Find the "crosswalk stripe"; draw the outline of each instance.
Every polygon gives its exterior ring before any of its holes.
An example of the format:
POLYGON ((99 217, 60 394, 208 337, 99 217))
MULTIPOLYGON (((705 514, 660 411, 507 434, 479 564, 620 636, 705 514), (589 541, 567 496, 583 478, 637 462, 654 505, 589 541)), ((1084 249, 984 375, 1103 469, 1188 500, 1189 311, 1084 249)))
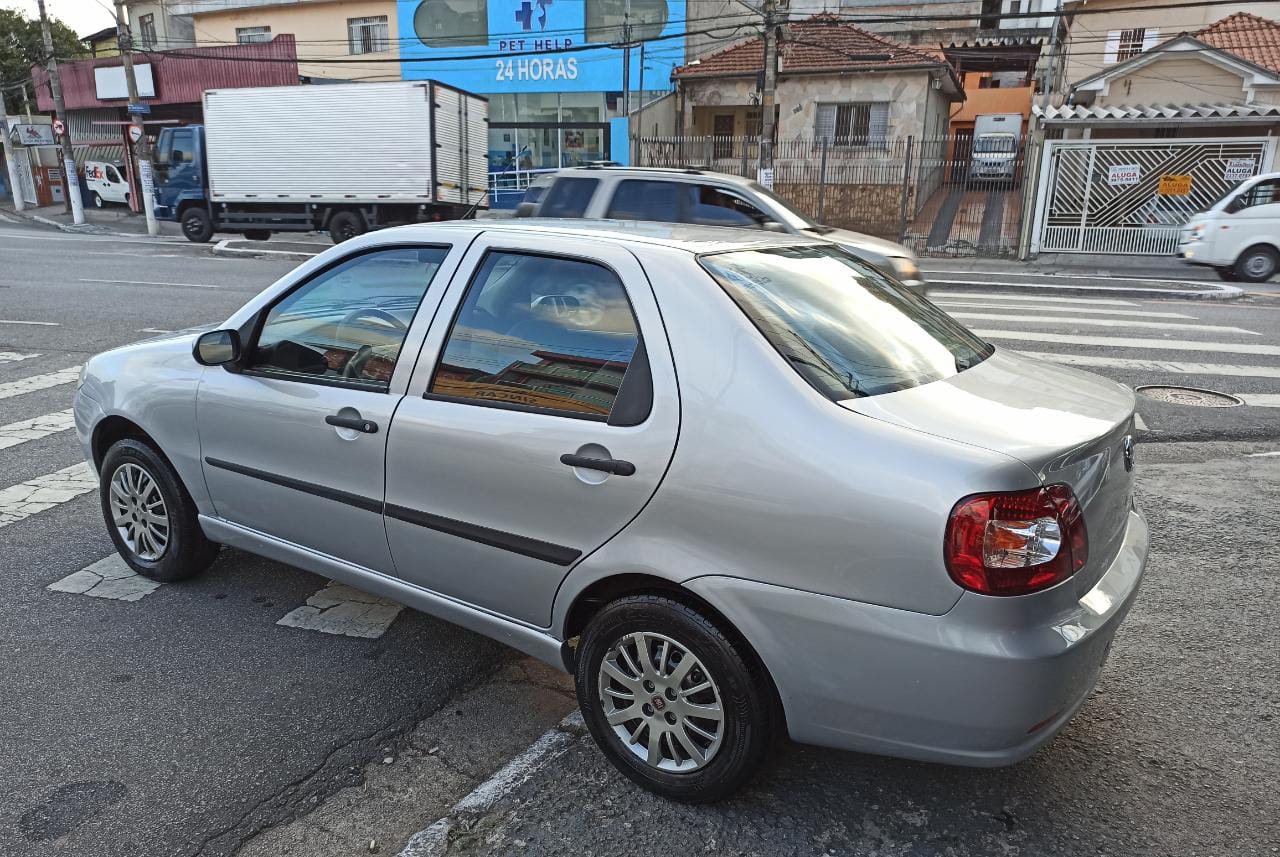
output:
POLYGON ((1066 318, 1019 315, 1015 316, 986 313, 954 312, 950 313, 954 318, 987 321, 1004 321, 1018 323, 1031 323, 1136 328, 1149 328, 1178 331, 1200 331, 1260 336, 1260 333, 1236 327, 1201 324, 1171 324, 1167 322, 1148 322, 1124 319, 1066 318))
POLYGON ((1280 394, 1249 394, 1239 393, 1233 395, 1245 402, 1245 405, 1261 407, 1280 407, 1280 394))
POLYGON ((0 383, 0 400, 77 381, 80 369, 78 365, 55 372, 31 376, 10 382, 0 383))
POLYGON ((0 450, 30 441, 40 439, 74 427, 74 414, 72 409, 66 410, 0 426, 0 450))
POLYGON ((41 356, 36 353, 0 352, 0 363, 18 362, 23 360, 35 358, 41 356))
POLYGON ((0 490, 0 528, 16 523, 38 513, 57 506, 85 493, 96 490, 98 486, 97 476, 87 463, 83 462, 10 487, 0 490))
POLYGON ((1073 298, 1031 295, 1004 295, 981 292, 977 293, 948 291, 931 296, 938 299, 960 298, 990 300, 1014 302, 1022 302, 1108 305, 1119 306, 1140 306, 1135 302, 1117 299, 1091 298, 1073 298))
POLYGON ((1095 345, 1124 348, 1142 348, 1154 350, 1175 350, 1217 352, 1280 356, 1280 346, 1248 343, 1229 343, 1082 335, 1057 334, 1046 332, 993 329, 976 329, 972 331, 983 338, 1079 345, 1095 345))
POLYGON ((387 630, 404 607, 400 604, 367 593, 350 586, 331 581, 321 590, 309 597, 306 604, 291 611, 278 621, 279 625, 318 631, 326 633, 372 639, 379 637, 387 630))
POLYGON ((1280 367, 1206 363, 1118 358, 1098 356, 1024 351, 1019 350, 1022 354, 1062 364, 1106 368, 1129 369, 1150 372, 1174 374, 1197 374, 1226 376, 1280 378, 1280 367))
POLYGON ((48 590, 130 602, 138 601, 160 588, 161 583, 138 575, 117 552, 47 586, 48 590))
POLYGON ((1131 317, 1185 319, 1195 320, 1195 316, 1178 313, 1135 310, 1102 309, 1086 307, 1068 306, 1004 305, 975 302, 959 302, 936 300, 933 302, 941 307, 982 308, 1006 312, 1014 310, 1032 310, 1040 312, 1063 313, 1077 313, 1093 315, 1111 315, 1131 317))
POLYGON ((11 325, 38 326, 60 326, 60 323, 43 321, 4 319, 0 319, 0 324, 11 325))

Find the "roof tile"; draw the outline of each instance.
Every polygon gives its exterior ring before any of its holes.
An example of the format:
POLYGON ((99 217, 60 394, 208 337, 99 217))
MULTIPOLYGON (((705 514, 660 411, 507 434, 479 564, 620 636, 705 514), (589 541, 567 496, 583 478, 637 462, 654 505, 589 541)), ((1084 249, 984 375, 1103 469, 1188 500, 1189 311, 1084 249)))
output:
POLYGON ((1246 60, 1280 74, 1280 22, 1244 12, 1237 12, 1192 34, 1198 39, 1210 45, 1227 51, 1246 60))

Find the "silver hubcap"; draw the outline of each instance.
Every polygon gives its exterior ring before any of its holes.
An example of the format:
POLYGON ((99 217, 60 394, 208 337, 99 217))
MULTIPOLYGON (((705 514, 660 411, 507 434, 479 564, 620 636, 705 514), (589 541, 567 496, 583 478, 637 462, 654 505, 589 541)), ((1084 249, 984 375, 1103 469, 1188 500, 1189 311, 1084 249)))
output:
POLYGON ((146 561, 157 561, 164 553, 169 539, 170 525, 165 504, 157 484, 148 472, 138 465, 127 463, 117 468, 111 478, 109 496, 113 522, 119 534, 132 553, 146 561))
POLYGON ((599 672, 598 693, 607 722, 626 750, 651 766, 667 772, 690 772, 704 767, 721 747, 724 731, 724 715, 717 684, 699 660, 681 644, 661 634, 643 632, 626 635, 604 657, 599 672))
POLYGON ((1272 257, 1262 252, 1246 258, 1244 265, 1246 271, 1253 276, 1262 276, 1271 273, 1273 265, 1272 257))

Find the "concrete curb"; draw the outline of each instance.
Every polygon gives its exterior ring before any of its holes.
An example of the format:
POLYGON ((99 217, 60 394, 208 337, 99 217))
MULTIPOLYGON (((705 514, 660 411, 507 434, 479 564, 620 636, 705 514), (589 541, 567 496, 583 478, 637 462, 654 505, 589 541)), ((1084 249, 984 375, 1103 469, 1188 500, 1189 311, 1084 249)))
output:
POLYGON ((87 223, 80 225, 66 224, 41 215, 17 211, 9 206, 2 209, 5 215, 30 223, 37 223, 42 225, 49 226, 66 233, 96 235, 119 238, 160 240, 171 236, 158 235, 152 236, 146 233, 118 232, 100 224, 87 223))
POLYGON ((306 253, 291 251, 282 251, 259 249, 236 248, 229 246, 231 242, 240 239, 223 239, 215 244, 211 250, 213 255, 236 258, 271 258, 283 260, 307 261, 320 253, 306 253))
POLYGON ((504 798, 569 749, 571 743, 586 733, 585 724, 579 711, 566 717, 487 780, 457 802, 446 815, 412 836, 396 857, 442 857, 448 853, 450 834, 456 829, 467 829, 504 798))
POLYGON ((1201 300, 1238 300, 1245 296, 1244 290, 1236 286, 1216 285, 1193 289, 1164 289, 1118 286, 1094 286, 1032 283, 1022 284, 988 284, 980 281, 938 280, 930 279, 926 290, 928 294, 944 294, 950 291, 966 291, 979 290, 987 292, 1012 294, 1079 295, 1098 297, 1109 296, 1154 299, 1201 300))

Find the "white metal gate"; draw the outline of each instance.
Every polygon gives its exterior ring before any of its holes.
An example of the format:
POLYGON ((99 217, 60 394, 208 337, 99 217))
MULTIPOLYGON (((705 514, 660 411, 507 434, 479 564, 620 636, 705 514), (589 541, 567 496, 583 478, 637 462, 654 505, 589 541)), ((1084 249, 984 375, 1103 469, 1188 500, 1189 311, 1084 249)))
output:
POLYGON ((1275 141, 1264 138, 1223 138, 1188 140, 1047 141, 1041 175, 1045 177, 1040 193, 1032 252, 1083 252, 1092 253, 1169 255, 1175 253, 1179 229, 1195 212, 1205 210, 1241 181, 1265 170, 1273 158, 1275 141))

